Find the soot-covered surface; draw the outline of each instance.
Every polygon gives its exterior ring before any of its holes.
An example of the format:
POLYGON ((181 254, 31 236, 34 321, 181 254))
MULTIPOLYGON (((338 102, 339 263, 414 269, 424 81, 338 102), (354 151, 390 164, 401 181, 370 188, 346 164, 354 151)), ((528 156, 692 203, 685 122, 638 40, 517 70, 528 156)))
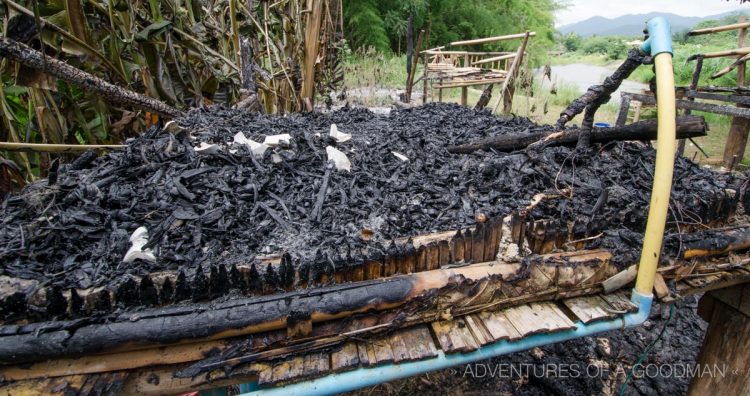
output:
MULTIPOLYGON (((152 129, 130 143, 127 149, 96 158, 84 155, 75 163, 61 166, 54 184, 44 180, 28 186, 21 194, 5 199, 0 216, 0 274, 44 281, 64 287, 87 287, 107 284, 125 273, 140 274, 167 269, 181 269, 188 274, 215 264, 247 264, 262 255, 289 251, 296 263, 322 261, 344 266, 355 255, 384 251, 394 238, 471 226, 479 216, 500 217, 527 206, 536 193, 563 194, 562 198, 546 199, 531 212, 529 217, 606 222, 607 229, 621 228, 598 243, 616 245, 644 227, 652 178, 654 151, 641 143, 613 143, 583 155, 568 147, 549 148, 536 154, 479 152, 469 155, 449 154, 445 147, 492 135, 551 130, 522 118, 502 118, 450 104, 434 104, 394 111, 388 116, 377 116, 364 109, 344 109, 328 114, 312 113, 284 117, 257 115, 219 108, 195 110, 176 122, 186 130, 176 135, 152 129), (255 158, 246 146, 231 143, 238 132, 260 143, 266 135, 290 133, 291 143, 267 150, 262 158, 255 158), (148 242, 143 249, 152 249, 157 261, 122 262, 132 233, 142 225, 148 229, 148 242), (351 163, 351 172, 332 169, 325 148, 332 146, 346 154, 351 163), (327 136, 332 122, 353 138, 342 144, 327 136), (217 144, 218 153, 206 154, 194 150, 201 143, 217 144), (369 243, 362 240, 362 229, 372 230, 373 236, 369 243)), ((672 217, 697 223, 714 196, 735 183, 730 175, 716 173, 680 158, 676 166, 672 217)))

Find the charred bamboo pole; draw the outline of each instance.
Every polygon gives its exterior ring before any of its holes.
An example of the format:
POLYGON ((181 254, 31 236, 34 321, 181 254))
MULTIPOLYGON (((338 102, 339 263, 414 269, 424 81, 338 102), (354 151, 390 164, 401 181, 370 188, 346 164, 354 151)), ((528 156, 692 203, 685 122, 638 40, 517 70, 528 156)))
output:
MULTIPOLYGON (((697 60, 693 73, 690 86, 690 91, 694 91, 697 87, 699 82, 700 75, 702 71, 703 63, 703 59, 702 57, 697 60)), ((685 146, 685 139, 680 139, 678 145, 678 155, 681 156, 684 154, 685 146)), ((691 115, 691 110, 686 108, 684 111, 684 115, 691 115)), ((688 97, 688 101, 694 101, 694 98, 688 97)))
POLYGON ((253 52, 249 38, 242 38, 239 43, 240 49, 240 70, 242 86, 240 92, 241 100, 234 106, 237 108, 246 109, 249 111, 259 111, 262 109, 257 92, 257 87, 254 63, 253 60, 253 52))
POLYGON ((696 241, 686 242, 683 249, 682 258, 689 259, 697 257, 722 255, 732 251, 736 251, 750 249, 750 228, 744 228, 712 235, 710 234, 696 241))
MULTIPOLYGON (((407 77, 404 99, 405 103, 410 103, 412 91, 414 83, 414 77, 416 73, 417 64, 419 63, 419 56, 424 37, 425 31, 420 29, 416 44, 416 48, 414 54, 413 59, 410 65, 409 73, 407 77)), ((426 69, 426 63, 425 66, 426 69)))
MULTIPOLYGON (((750 130, 750 119, 741 117, 734 117, 732 120, 726 142, 723 156, 724 166, 731 170, 742 161, 747 143, 750 130)), ((745 84, 746 76, 746 71, 745 64, 741 62, 737 68, 737 86, 742 88, 745 84)), ((738 37, 738 46, 743 48, 746 44, 747 34, 747 29, 743 27, 739 30, 738 37)), ((746 18, 743 14, 740 18, 740 23, 746 22, 746 18)), ((740 108, 749 108, 746 105, 736 104, 740 108)))
MULTIPOLYGON (((401 306, 396 309, 382 312, 373 312, 324 324, 309 336, 302 339, 290 338, 287 333, 301 321, 287 318, 287 331, 279 330, 263 333, 261 345, 254 345, 241 360, 248 361, 271 359, 302 350, 311 350, 331 346, 351 336, 369 334, 436 320, 447 312, 455 316, 461 316, 489 309, 498 309, 529 302, 555 300, 599 292, 599 283, 604 280, 609 272, 608 263, 612 256, 607 251, 583 251, 570 253, 560 253, 541 256, 531 256, 523 265, 531 271, 520 271, 524 276, 519 279, 517 273, 511 281, 500 281, 496 275, 488 274, 478 280, 462 278, 453 279, 447 287, 428 290, 430 298, 414 300, 414 304, 401 306), (271 345, 280 347, 268 349, 271 345)), ((130 369, 158 364, 175 364, 203 359, 208 351, 220 351, 230 349, 239 343, 244 343, 246 338, 242 337, 231 340, 199 340, 194 343, 183 343, 148 349, 128 350, 119 352, 90 355, 78 358, 61 358, 30 364, 0 368, 0 376, 6 379, 19 380, 23 379, 104 372, 130 369)), ((181 373, 186 376, 193 376, 212 369, 212 365, 198 364, 181 373)), ((295 319, 303 318, 308 329, 312 323, 306 312, 294 314, 295 319)), ((126 315, 133 321, 134 315, 126 315)), ((494 265, 504 265, 495 261, 494 265)))
POLYGON ((160 101, 109 83, 100 78, 69 65, 63 62, 45 55, 23 44, 4 37, 0 37, 0 57, 9 59, 20 63, 28 67, 40 70, 50 75, 80 87, 85 90, 95 93, 108 102, 144 110, 170 118, 182 117, 183 112, 160 101))
POLYGON ((309 314, 313 323, 342 318, 366 311, 391 309, 413 300, 423 298, 432 290, 437 290, 460 280, 478 280, 490 277, 508 278, 518 274, 521 264, 493 262, 449 269, 440 269, 389 278, 254 298, 237 299, 223 304, 158 309, 140 312, 137 317, 124 317, 111 323, 83 326, 76 321, 71 321, 0 327, 0 364, 17 363, 63 357, 80 356, 106 351, 111 352, 139 349, 193 341, 207 341, 286 328, 289 314, 303 312, 309 314))
POLYGON ((491 99, 492 95, 492 91, 495 85, 491 83, 486 86, 474 108, 476 110, 480 110, 485 108, 489 103, 491 99))
MULTIPOLYGON (((750 118, 750 109, 742 107, 735 107, 703 102, 692 102, 688 100, 678 99, 676 103, 678 109, 688 109, 696 111, 701 111, 741 118, 750 118)), ((644 105, 655 105, 656 101, 654 96, 646 94, 638 94, 626 93, 634 101, 640 102, 644 105)))
POLYGON ((512 110, 512 105, 514 93, 515 81, 518 75, 529 38, 533 32, 527 32, 524 34, 524 38, 523 40, 518 48, 516 55, 513 59, 513 63, 503 83, 500 93, 500 97, 492 112, 495 113, 502 102, 503 105, 503 114, 509 114, 512 110))
POLYGON ((51 152, 55 153, 80 152, 91 150, 107 150, 118 149, 128 147, 125 145, 89 145, 67 144, 44 144, 26 143, 0 142, 0 150, 4 151, 21 152, 51 152))
POLYGON ((564 125, 586 109, 589 108, 593 111, 587 112, 590 116, 590 120, 584 120, 584 128, 593 123, 593 114, 598 107, 609 100, 610 96, 620 85, 636 68, 642 64, 645 57, 639 50, 634 48, 630 50, 626 59, 611 76, 607 77, 601 85, 595 85, 589 88, 583 95, 572 102, 561 114, 556 124, 556 128, 561 131, 564 125))
POLYGON ((727 74, 739 66, 746 63, 750 58, 750 53, 743 56, 736 60, 735 62, 719 71, 715 73, 711 76, 711 79, 715 79, 727 74))
MULTIPOLYGON (((543 132, 518 135, 500 135, 461 145, 448 147, 448 152, 465 154, 480 150, 493 150, 505 152, 520 150, 538 142, 543 146, 576 145, 583 131, 576 129, 549 135, 543 132)), ((652 140, 657 138, 657 120, 646 120, 620 127, 599 129, 592 137, 593 142, 600 143, 615 141, 642 140, 652 140)), ((677 117, 677 138, 688 138, 705 136, 707 128, 704 117, 692 116, 677 117)))

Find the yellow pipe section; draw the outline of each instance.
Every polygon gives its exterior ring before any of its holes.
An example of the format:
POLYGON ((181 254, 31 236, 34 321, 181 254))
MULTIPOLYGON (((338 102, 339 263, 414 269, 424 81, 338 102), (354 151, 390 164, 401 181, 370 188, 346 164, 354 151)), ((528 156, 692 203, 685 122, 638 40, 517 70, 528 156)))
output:
POLYGON ((637 292, 647 296, 651 296, 662 246, 664 231, 668 212, 672 184, 674 163, 676 151, 676 109, 674 76, 671 53, 665 52, 659 54, 654 58, 656 75, 657 91, 658 134, 656 148, 656 157, 654 179, 647 223, 635 287, 637 292))

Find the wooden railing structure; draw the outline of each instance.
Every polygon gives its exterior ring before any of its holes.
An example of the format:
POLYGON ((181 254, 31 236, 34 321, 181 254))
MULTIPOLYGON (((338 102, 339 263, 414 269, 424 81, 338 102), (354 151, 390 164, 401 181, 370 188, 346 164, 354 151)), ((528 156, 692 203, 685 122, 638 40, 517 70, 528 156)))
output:
MULTIPOLYGON (((701 111, 722 115, 731 116, 732 120, 721 163, 728 169, 734 169, 743 159, 750 129, 750 90, 746 85, 746 61, 750 59, 750 47, 746 47, 747 33, 750 24, 745 16, 741 16, 738 23, 716 27, 694 30, 687 34, 693 36, 710 34, 739 29, 737 49, 701 54, 696 54, 689 57, 687 61, 695 61, 695 66, 690 85, 686 87, 678 87, 676 91, 678 109, 683 109, 686 115, 693 111, 701 111), (729 66, 712 75, 711 78, 717 78, 737 69, 737 87, 718 87, 710 86, 702 87, 698 86, 704 60, 723 57, 734 57, 738 59, 729 66), (727 104, 716 104, 721 101, 727 104), (703 100, 699 103, 696 99, 703 100)), ((620 110, 617 118, 616 125, 621 126, 627 122, 630 105, 635 104, 636 112, 633 118, 634 123, 638 121, 641 106, 655 106, 655 98, 653 93, 633 93, 623 92, 620 110)), ((678 151, 680 155, 684 153, 685 142, 681 139, 678 151)))
POLYGON ((419 52, 424 67, 422 76, 415 82, 412 74, 407 82, 406 93, 406 99, 408 103, 413 84, 423 81, 423 103, 427 102, 429 97, 435 100, 434 95, 437 90, 437 101, 443 101, 443 89, 461 88, 461 105, 468 105, 468 86, 485 86, 484 93, 477 106, 483 108, 488 104, 490 93, 494 84, 502 83, 501 96, 496 105, 495 110, 503 103, 503 113, 509 113, 514 89, 512 82, 517 76, 526 52, 526 47, 529 38, 535 36, 535 31, 515 34, 453 42, 447 45, 429 49, 419 52), (516 52, 486 52, 474 51, 446 50, 447 47, 469 46, 496 42, 517 39, 522 40, 516 52))

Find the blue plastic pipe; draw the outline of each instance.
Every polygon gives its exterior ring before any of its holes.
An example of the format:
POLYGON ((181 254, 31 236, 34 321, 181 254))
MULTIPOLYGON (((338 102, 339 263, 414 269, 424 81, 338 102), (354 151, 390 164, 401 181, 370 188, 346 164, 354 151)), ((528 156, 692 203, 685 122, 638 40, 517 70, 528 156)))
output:
POLYGON ((643 295, 633 291, 631 299, 638 308, 636 312, 626 314, 613 320, 593 322, 588 324, 577 321, 575 329, 545 334, 533 335, 513 342, 501 341, 483 346, 473 352, 465 353, 445 354, 440 350, 437 357, 426 360, 372 367, 363 367, 350 371, 332 374, 322 377, 280 387, 259 388, 255 391, 243 394, 243 396, 266 396, 277 395, 281 396, 302 395, 306 396, 335 394, 350 391, 416 375, 526 350, 541 346, 589 336, 603 332, 639 326, 648 318, 652 302, 652 295, 643 295))
POLYGON ((648 29, 649 37, 642 45, 641 50, 645 53, 654 56, 663 53, 668 53, 673 54, 671 31, 671 26, 665 17, 657 17, 648 21, 647 25, 648 29))

